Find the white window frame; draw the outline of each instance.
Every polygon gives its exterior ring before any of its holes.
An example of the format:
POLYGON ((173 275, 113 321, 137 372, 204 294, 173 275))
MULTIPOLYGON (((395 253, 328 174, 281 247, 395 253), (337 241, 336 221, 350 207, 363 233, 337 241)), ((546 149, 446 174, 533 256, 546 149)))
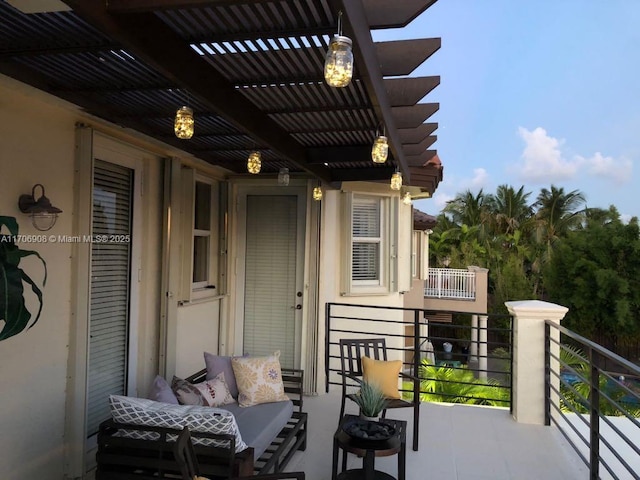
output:
POLYGON ((392 274, 397 266, 397 256, 394 250, 396 242, 391 241, 397 233, 393 231, 395 223, 393 218, 393 211, 390 196, 349 192, 345 192, 344 210, 345 256, 342 295, 347 296, 370 295, 386 295, 396 290, 396 282, 392 281, 392 274), (375 243, 380 245, 379 252, 379 277, 375 280, 357 280, 353 278, 353 244, 357 243, 375 243), (379 206, 380 218, 380 237, 357 237, 357 241, 353 235, 354 220, 353 222, 354 206, 359 202, 377 202, 379 206))
POLYGON ((184 205, 183 209, 184 219, 183 242, 182 289, 181 302, 188 302, 203 299, 219 295, 218 276, 218 249, 219 237, 217 233, 218 224, 217 219, 219 185, 216 180, 200 174, 189 168, 183 168, 182 180, 184 205), (196 202, 196 183, 204 183, 210 185, 210 207, 209 230, 200 230, 195 228, 196 202), (209 241, 207 264, 207 277, 205 281, 193 282, 195 249, 194 244, 196 237, 208 237, 209 241))

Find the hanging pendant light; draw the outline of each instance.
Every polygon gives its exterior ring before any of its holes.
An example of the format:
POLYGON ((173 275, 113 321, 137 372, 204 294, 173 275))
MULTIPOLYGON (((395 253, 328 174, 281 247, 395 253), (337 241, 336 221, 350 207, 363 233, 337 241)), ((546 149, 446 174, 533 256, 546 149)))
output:
POLYGON ((373 144, 371 154, 372 159, 374 163, 385 163, 388 157, 388 140, 384 133, 384 126, 382 135, 378 135, 373 144))
POLYGON ((409 192, 405 192, 404 196, 403 197, 403 203, 406 205, 410 205, 412 204, 412 200, 411 195, 409 192))
POLYGON ((174 131, 177 138, 184 139, 189 139, 193 136, 194 132, 194 119, 193 110, 187 106, 183 106, 177 110, 175 117, 174 126, 174 131))
POLYGON ((342 12, 338 13, 338 33, 334 35, 330 42, 325 60, 324 71, 325 80, 329 86, 340 88, 348 86, 352 78, 353 68, 352 40, 348 37, 342 35, 342 12))
POLYGON ((285 167, 281 168, 280 169, 278 175, 278 184, 281 186, 288 186, 289 184, 290 177, 289 173, 289 169, 285 167))
POLYGON ((401 172, 397 171, 392 175, 391 179, 390 186, 391 189, 397 191, 401 190, 402 184, 402 177, 401 172))
POLYGON ((323 196, 323 194, 322 190, 320 186, 316 186, 313 190, 313 199, 316 201, 321 201, 323 196))
POLYGON ((261 155, 259 151, 254 151, 250 153, 247 162, 247 169, 249 173, 254 174, 258 174, 261 169, 261 155))

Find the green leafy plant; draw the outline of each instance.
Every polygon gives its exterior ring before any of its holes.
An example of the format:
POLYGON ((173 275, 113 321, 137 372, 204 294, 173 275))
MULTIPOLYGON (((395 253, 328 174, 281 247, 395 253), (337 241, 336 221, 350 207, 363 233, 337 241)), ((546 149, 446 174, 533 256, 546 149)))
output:
POLYGON ((0 321, 4 321, 4 325, 0 333, 0 341, 11 337, 33 326, 39 319, 43 305, 43 295, 40 288, 31 277, 24 272, 19 266, 22 259, 29 256, 36 256, 42 263, 44 267, 44 277, 42 285, 46 284, 47 274, 46 263, 42 257, 35 251, 20 249, 15 242, 19 234, 18 223, 14 217, 0 216, 0 233, 5 226, 9 234, 0 234, 0 321), (29 285, 36 296, 39 304, 35 318, 29 326, 32 315, 26 308, 24 293, 24 283, 29 285))
MULTIPOLYGON (((509 390, 493 379, 476 379, 471 370, 442 366, 438 367, 430 363, 425 359, 419 369, 419 374, 421 379, 420 388, 420 401, 425 402, 438 402, 483 405, 506 407, 509 401, 509 390)), ((405 391, 404 398, 410 400, 413 394, 405 391)), ((411 384, 403 385, 403 390, 411 390, 411 384)))
POLYGON ((363 381, 359 392, 354 395, 353 399, 360 408, 361 415, 368 417, 378 417, 383 410, 387 407, 388 401, 379 387, 375 384, 363 381))

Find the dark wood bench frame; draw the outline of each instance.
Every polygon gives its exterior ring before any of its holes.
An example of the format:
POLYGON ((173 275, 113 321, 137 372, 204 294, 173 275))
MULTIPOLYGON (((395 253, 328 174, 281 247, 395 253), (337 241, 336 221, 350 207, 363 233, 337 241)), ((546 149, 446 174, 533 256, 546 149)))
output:
MULTIPOLYGON (((274 473, 281 472, 297 450, 306 451, 307 433, 307 413, 302 411, 303 401, 303 371, 296 369, 282 369, 285 391, 294 403, 294 411, 289 421, 258 460, 254 458, 253 448, 249 447, 241 452, 235 454, 235 440, 233 436, 202 433, 191 431, 191 435, 195 441, 202 438, 216 439, 228 443, 229 447, 194 445, 202 475, 213 478, 227 478, 231 476, 249 476, 253 474, 274 473)), ((165 428, 120 424, 108 419, 99 426, 98 441, 96 480, 156 479, 175 478, 179 473, 173 453, 173 447, 180 430, 165 428), (120 429, 158 432, 158 440, 145 440, 114 436, 120 429)), ((204 381, 206 374, 206 368, 187 378, 192 384, 204 381)))

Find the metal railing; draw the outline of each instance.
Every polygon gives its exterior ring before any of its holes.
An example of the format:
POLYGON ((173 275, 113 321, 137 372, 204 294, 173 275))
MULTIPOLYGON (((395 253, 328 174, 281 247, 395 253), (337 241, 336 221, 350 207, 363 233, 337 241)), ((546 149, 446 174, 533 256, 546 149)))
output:
POLYGON ((425 287, 424 296, 434 298, 444 298, 468 300, 475 300, 476 294, 476 272, 467 270, 443 268, 428 268, 428 277, 425 282, 425 287))
MULTIPOLYGON (((402 359, 405 373, 417 372, 421 380, 421 401, 437 401, 510 407, 512 386, 512 348, 513 340, 512 317, 507 315, 494 315, 447 312, 454 317, 454 323, 444 323, 425 320, 435 312, 430 310, 334 303, 327 303, 326 309, 325 368, 327 393, 330 385, 341 385, 339 340, 343 338, 385 338, 390 359, 402 359), (476 322, 479 316, 484 317, 484 321, 476 322)), ((407 386, 402 392, 405 396, 413 394, 407 386)))
POLYGON ((546 360, 545 377, 546 395, 545 399, 546 423, 555 425, 590 470, 590 479, 600 479, 603 466, 610 478, 640 478, 640 368, 627 360, 597 344, 551 321, 547 321, 545 327, 545 342, 546 360))

